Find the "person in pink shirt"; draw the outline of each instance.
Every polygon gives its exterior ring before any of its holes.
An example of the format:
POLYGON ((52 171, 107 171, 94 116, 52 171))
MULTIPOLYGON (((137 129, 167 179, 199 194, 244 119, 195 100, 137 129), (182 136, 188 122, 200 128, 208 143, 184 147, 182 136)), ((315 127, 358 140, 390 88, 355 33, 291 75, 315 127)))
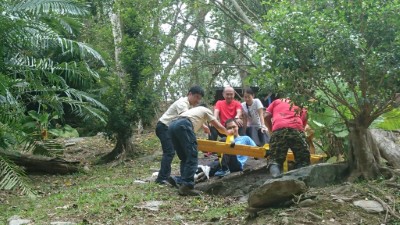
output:
POLYGON ((269 145, 270 149, 270 155, 268 167, 273 178, 280 177, 284 162, 289 148, 292 150, 295 158, 295 168, 298 168, 310 165, 310 154, 305 135, 304 129, 307 124, 307 113, 306 109, 297 106, 287 98, 285 99, 277 99, 270 104, 266 110, 266 115, 265 120, 268 130, 272 132, 269 145))
MULTIPOLYGON (((235 120, 239 126, 239 133, 240 135, 244 135, 243 129, 242 112, 242 107, 240 102, 234 99, 235 93, 234 89, 232 87, 228 86, 226 87, 225 87, 222 94, 223 94, 224 100, 218 100, 215 105, 214 108, 214 115, 221 124, 225 124, 225 122, 229 119, 235 119, 235 120)), ((210 130, 211 131, 211 135, 209 136, 209 140, 217 140, 218 136, 223 137, 225 137, 225 135, 219 133, 215 128, 211 127, 210 130)))

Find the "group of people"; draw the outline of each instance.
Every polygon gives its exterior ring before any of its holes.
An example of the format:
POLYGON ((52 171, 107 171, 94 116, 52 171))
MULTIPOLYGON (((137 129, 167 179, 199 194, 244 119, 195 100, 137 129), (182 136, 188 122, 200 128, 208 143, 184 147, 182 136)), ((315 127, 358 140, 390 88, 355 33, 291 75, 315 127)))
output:
MULTIPOLYGON (((156 127, 156 135, 160 140, 163 152, 160 169, 155 182, 162 185, 171 185, 177 187, 180 195, 188 195, 193 196, 201 194, 194 189, 195 182, 194 178, 198 167, 198 156, 196 134, 201 128, 208 134, 210 140, 217 140, 219 136, 221 141, 229 135, 234 137, 233 144, 256 146, 261 146, 269 142, 271 155, 268 160, 268 169, 273 177, 280 177, 288 149, 292 150, 294 154, 297 168, 310 164, 310 155, 303 130, 307 123, 307 111, 292 104, 289 99, 278 99, 272 102, 265 111, 261 101, 254 96, 254 92, 249 88, 244 91, 244 100, 243 104, 234 99, 235 95, 234 89, 229 86, 224 88, 223 93, 224 100, 216 101, 213 112, 203 104, 200 103, 205 91, 199 86, 194 86, 189 89, 187 96, 175 101, 162 116, 159 120, 156 127), (176 152, 180 161, 180 176, 171 177, 171 164, 176 152)), ((223 177, 231 172, 242 171, 248 157, 246 156, 223 154, 222 158, 211 165, 210 175, 223 177)))

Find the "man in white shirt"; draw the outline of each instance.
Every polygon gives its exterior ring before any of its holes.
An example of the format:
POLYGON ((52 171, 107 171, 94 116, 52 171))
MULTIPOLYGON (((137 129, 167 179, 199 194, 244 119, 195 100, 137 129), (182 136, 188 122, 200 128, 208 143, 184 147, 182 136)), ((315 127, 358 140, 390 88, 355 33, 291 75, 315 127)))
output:
POLYGON ((199 86, 194 86, 189 89, 187 96, 180 99, 174 102, 162 116, 159 120, 156 127, 156 135, 160 140, 162 147, 163 154, 162 157, 160 169, 157 177, 155 181, 156 183, 164 185, 170 183, 174 186, 174 180, 170 177, 171 171, 171 165, 175 152, 170 136, 168 132, 168 127, 172 120, 176 119, 179 115, 193 107, 199 104, 201 100, 204 95, 204 90, 199 86))
POLYGON ((207 122, 211 123, 220 133, 227 135, 233 134, 232 130, 228 131, 214 116, 211 110, 203 106, 198 106, 187 111, 181 114, 176 120, 172 121, 169 127, 169 131, 173 145, 180 160, 181 160, 180 164, 181 182, 178 192, 181 195, 186 196, 188 195, 193 196, 201 194, 194 189, 194 176, 198 167, 198 158, 197 141, 195 133, 207 122))

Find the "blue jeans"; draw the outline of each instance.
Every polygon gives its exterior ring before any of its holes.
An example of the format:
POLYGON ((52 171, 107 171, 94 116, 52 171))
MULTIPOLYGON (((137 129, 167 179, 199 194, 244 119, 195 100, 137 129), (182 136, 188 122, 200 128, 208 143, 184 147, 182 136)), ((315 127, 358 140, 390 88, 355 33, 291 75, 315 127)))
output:
POLYGON ((171 138, 168 131, 168 126, 159 121, 156 126, 156 134, 157 136, 160 140, 162 148, 163 153, 161 162, 161 166, 159 172, 156 182, 160 182, 167 179, 170 176, 171 172, 171 164, 175 154, 175 150, 174 150, 171 138))
POLYGON ((169 127, 169 133, 171 137, 173 145, 180 160, 180 169, 182 184, 190 187, 194 187, 194 177, 197 170, 198 164, 198 159, 197 142, 195 134, 193 130, 193 126, 190 120, 186 118, 181 118, 172 122, 169 127))
POLYGON ((214 161, 209 164, 210 168, 209 176, 214 176, 217 171, 223 169, 221 170, 225 171, 229 170, 231 172, 235 172, 242 171, 242 166, 238 159, 236 155, 223 154, 221 162, 221 165, 219 161, 219 160, 214 161))

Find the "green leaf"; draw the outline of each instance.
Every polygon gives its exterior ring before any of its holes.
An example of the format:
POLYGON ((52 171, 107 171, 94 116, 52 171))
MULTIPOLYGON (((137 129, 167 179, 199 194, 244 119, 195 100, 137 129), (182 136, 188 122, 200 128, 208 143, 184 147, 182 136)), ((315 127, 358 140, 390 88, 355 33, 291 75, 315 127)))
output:
POLYGON ((19 188, 22 194, 26 194, 31 197, 35 197, 35 193, 28 184, 26 175, 25 174, 20 168, 7 159, 0 155, 0 189, 6 190, 10 190, 17 187, 19 188))
POLYGON ((344 138, 348 136, 349 134, 350 133, 346 130, 341 130, 343 131, 333 133, 336 134, 334 135, 340 138, 344 138))

